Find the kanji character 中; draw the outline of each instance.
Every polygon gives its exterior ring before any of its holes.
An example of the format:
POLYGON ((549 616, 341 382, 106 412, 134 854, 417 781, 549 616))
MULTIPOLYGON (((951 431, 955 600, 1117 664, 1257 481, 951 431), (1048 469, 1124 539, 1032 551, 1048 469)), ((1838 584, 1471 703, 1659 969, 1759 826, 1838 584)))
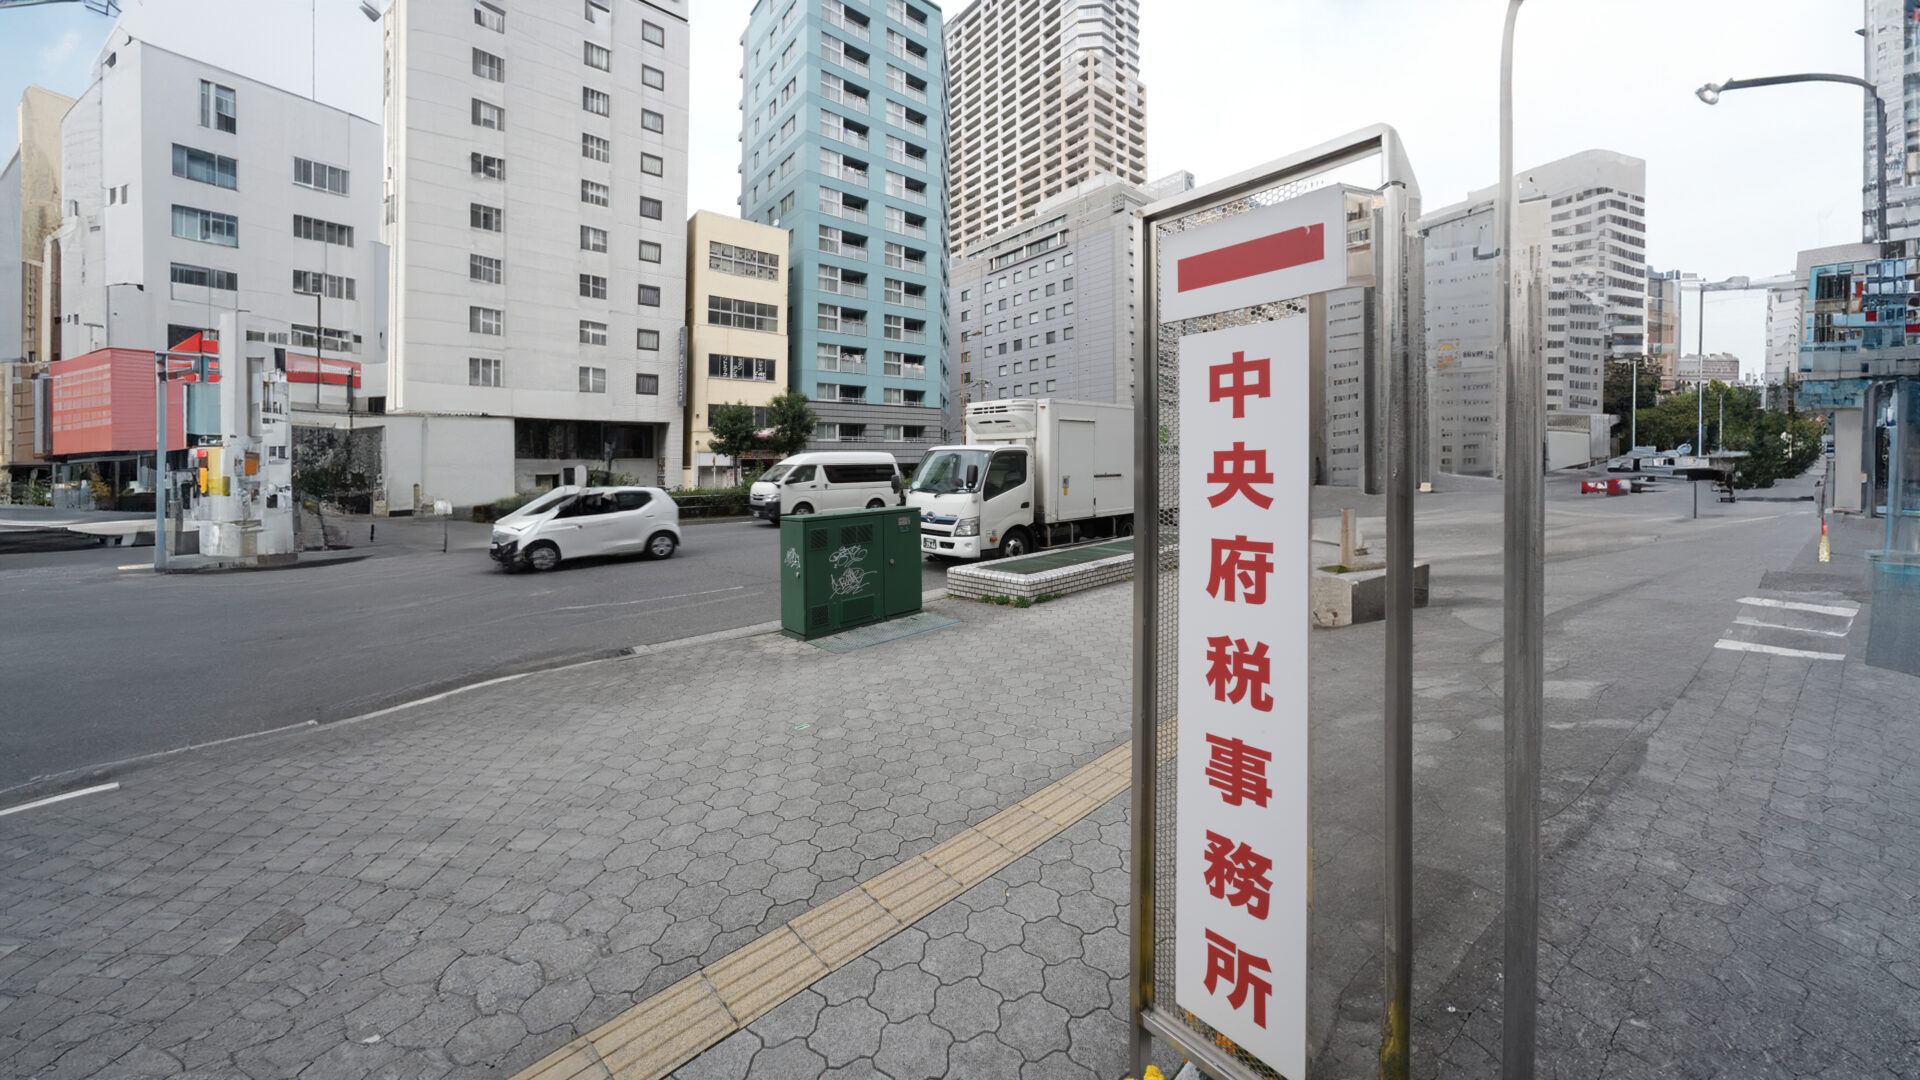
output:
POLYGON ((1234 351, 1232 361, 1209 366, 1209 402, 1217 402, 1225 398, 1231 398, 1234 419, 1243 419, 1246 397, 1270 397, 1270 358, 1246 361, 1244 351, 1234 351))

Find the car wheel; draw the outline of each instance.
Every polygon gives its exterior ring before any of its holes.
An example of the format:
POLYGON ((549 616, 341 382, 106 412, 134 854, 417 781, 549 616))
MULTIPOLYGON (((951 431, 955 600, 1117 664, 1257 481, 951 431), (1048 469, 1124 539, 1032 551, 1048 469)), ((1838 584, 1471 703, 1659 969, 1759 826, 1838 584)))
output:
POLYGON ((528 549, 525 556, 528 565, 535 571, 552 571, 560 562, 560 554, 556 546, 545 542, 536 544, 528 549))
POLYGON ((646 546, 647 554, 654 559, 665 559, 671 557, 675 552, 677 545, 675 538, 668 532, 659 532, 650 537, 646 546))
POLYGON ((810 504, 806 503, 799 503, 788 513, 793 516, 800 516, 810 514, 814 512, 810 504))
POLYGON ((1031 544, 1027 531, 1021 527, 1016 527, 1003 536, 999 549, 999 553, 1002 558, 1012 558, 1029 554, 1032 549, 1031 544))
POLYGON ((869 501, 866 505, 866 509, 872 509, 883 508, 886 504, 884 500, 876 498, 869 501))

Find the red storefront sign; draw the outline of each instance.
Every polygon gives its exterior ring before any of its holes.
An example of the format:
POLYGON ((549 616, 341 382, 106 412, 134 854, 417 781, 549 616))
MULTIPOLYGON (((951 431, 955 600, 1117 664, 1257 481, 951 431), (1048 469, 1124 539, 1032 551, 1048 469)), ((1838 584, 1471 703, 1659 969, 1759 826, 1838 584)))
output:
MULTIPOLYGON (((154 447, 156 380, 154 354, 150 350, 104 349, 52 363, 51 411, 49 419, 52 429, 51 454, 56 457, 153 451, 154 447)), ((185 449, 185 386, 178 382, 168 384, 169 430, 168 449, 185 449)))

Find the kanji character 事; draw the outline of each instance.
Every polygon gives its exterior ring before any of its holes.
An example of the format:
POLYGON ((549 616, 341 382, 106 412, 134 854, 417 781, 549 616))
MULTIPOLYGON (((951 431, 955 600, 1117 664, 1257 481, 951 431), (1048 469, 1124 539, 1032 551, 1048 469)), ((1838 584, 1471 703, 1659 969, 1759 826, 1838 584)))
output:
POLYGON ((1264 809, 1273 794, 1265 779, 1266 764, 1272 760, 1271 753, 1248 744, 1238 738, 1224 738, 1209 733, 1206 738, 1210 751, 1210 760, 1205 770, 1209 784, 1223 791, 1223 801, 1232 806, 1239 806, 1248 801, 1264 809))

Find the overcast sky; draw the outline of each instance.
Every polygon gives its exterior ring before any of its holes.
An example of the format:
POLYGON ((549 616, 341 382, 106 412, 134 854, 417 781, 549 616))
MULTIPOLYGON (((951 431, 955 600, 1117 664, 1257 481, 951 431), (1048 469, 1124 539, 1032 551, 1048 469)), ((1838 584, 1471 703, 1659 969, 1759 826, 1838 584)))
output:
MULTIPOLYGON (((1800 249, 1859 240, 1861 94, 1844 86, 1795 86, 1737 92, 1710 109, 1691 94, 1704 81, 1802 71, 1861 72, 1857 4, 1835 0, 1530 0, 1522 13, 1516 51, 1516 159, 1521 168, 1589 148, 1615 149, 1647 160, 1649 263, 1717 277, 1787 273, 1800 249)), ((1142 77, 1147 87, 1150 173, 1190 170, 1202 184, 1373 122, 1391 123, 1405 140, 1429 210, 1496 181, 1497 62, 1504 4, 1496 0, 1141 0, 1142 77)), ((124 0, 124 30, 255 78, 306 93, 315 74, 320 99, 372 118, 380 118, 381 31, 359 13, 357 0, 124 0)), ((692 0, 694 85, 689 208, 737 213, 739 46, 750 0, 692 0)), ((0 149, 16 145, 14 103, 29 82, 77 96, 110 23, 72 3, 0 12, 0 149)), ((1707 348, 1737 352, 1750 371, 1762 363, 1764 303, 1757 295, 1715 294, 1708 303, 1707 348)))

